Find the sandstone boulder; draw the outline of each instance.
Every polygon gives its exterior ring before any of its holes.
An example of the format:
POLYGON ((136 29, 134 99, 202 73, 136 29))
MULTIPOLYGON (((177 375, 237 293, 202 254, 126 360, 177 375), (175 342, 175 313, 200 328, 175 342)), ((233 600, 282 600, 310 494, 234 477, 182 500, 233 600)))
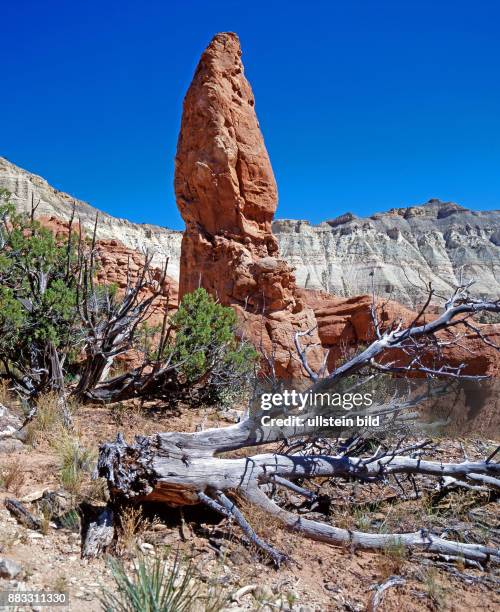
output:
MULTIPOLYGON (((344 359, 352 355, 354 351, 373 341, 375 336, 371 313, 372 297, 368 295, 345 298, 336 297, 324 292, 300 289, 300 294, 305 303, 314 311, 317 320, 319 336, 323 347, 329 351, 328 365, 331 370, 344 359)), ((443 347, 441 362, 437 363, 432 361, 429 355, 425 361, 427 366, 434 366, 446 363, 455 367, 466 364, 463 374, 474 375, 487 375, 495 377, 500 376, 500 365, 499 352, 492 345, 500 346, 500 324, 475 324, 483 337, 487 338, 489 344, 483 342, 474 331, 459 325, 451 331, 442 331, 439 335, 442 340, 449 342, 453 339, 452 333, 460 334, 460 342, 443 347)), ((401 320, 404 325, 410 325, 415 319, 417 313, 394 301, 376 300, 377 315, 381 329, 386 328, 391 322, 401 320)), ((385 356, 386 360, 398 358, 401 365, 407 360, 402 352, 393 352, 385 356)), ((435 318, 436 314, 426 314, 418 323, 435 318)))

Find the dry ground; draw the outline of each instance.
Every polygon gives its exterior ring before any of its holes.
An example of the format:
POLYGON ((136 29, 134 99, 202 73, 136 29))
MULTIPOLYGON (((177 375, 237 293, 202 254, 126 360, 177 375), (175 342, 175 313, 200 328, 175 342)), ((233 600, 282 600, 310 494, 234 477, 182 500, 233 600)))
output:
MULTIPOLYGON (((294 562, 278 571, 265 564, 256 551, 247 547, 237 529, 204 512, 147 508, 137 534, 125 533, 121 543, 121 553, 127 559, 138 544, 147 556, 167 546, 177 547, 192 558, 193 567, 204 584, 216 583, 223 609, 260 610, 370 610, 374 587, 392 575, 402 576, 406 584, 386 590, 380 610, 500 610, 499 584, 493 573, 457 566, 439 566, 421 555, 410 556, 396 547, 379 555, 312 542, 285 532, 274 521, 246 507, 247 516, 260 534, 291 556, 294 562), (235 601, 234 595, 244 586, 252 586, 235 601)), ((44 534, 27 529, 16 522, 3 505, 4 498, 30 499, 45 490, 55 491, 61 487, 61 454, 54 429, 18 451, 0 455, 0 474, 4 475, 4 486, 0 488, 0 555, 20 562, 25 570, 21 580, 8 581, 0 579, 0 589, 13 588, 20 582, 25 589, 64 589, 70 591, 70 610, 88 612, 101 609, 98 597, 101 586, 112 587, 110 572, 104 559, 89 561, 80 559, 80 538, 77 524, 59 528, 47 522, 44 534), (5 474, 10 476, 6 492, 5 474)), ((479 498, 477 494, 455 494, 432 505, 427 498, 407 501, 398 498, 392 489, 375 486, 370 492, 370 499, 378 499, 378 503, 369 505, 362 487, 347 484, 330 490, 335 501, 321 518, 345 527, 372 530, 412 529, 416 526, 440 526, 489 542, 498 527, 498 508, 495 502, 479 498), (480 519, 475 524, 470 518, 479 512, 480 519)), ((111 439, 121 430, 129 441, 134 434, 173 430, 192 430, 226 423, 214 413, 207 414, 200 410, 185 410, 178 414, 147 413, 135 407, 108 408, 89 406, 76 410, 75 423, 82 445, 96 453, 99 442, 111 439)), ((465 450, 472 457, 484 452, 485 442, 469 441, 465 444, 447 443, 446 460, 460 458, 465 450)), ((71 492, 74 500, 91 495, 97 504, 104 493, 86 476, 71 492)), ((281 501, 296 503, 293 497, 281 501)), ((35 513, 35 504, 26 504, 35 513)), ((305 508, 307 516, 316 516, 305 508)))

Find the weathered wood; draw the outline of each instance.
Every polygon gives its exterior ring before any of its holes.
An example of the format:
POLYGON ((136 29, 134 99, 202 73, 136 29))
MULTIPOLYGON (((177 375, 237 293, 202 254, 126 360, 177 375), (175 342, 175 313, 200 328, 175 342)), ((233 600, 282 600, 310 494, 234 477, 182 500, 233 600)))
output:
POLYGON ((199 493, 199 499, 209 507, 218 512, 227 518, 234 518, 251 543, 261 550, 272 559, 276 567, 280 567, 280 565, 288 560, 287 556, 268 544, 261 538, 256 533, 236 505, 236 504, 226 497, 221 491, 216 491, 216 495, 218 503, 202 492, 199 493))
POLYGON ((483 562, 489 559, 500 562, 500 550, 445 540, 423 530, 413 533, 389 534, 374 534, 348 531, 297 516, 282 509, 269 499, 260 487, 279 478, 278 482, 325 477, 358 478, 365 481, 382 479, 391 474, 421 474, 437 477, 467 477, 471 474, 484 475, 484 485, 491 481, 495 486, 500 472, 500 464, 488 462, 445 463, 389 454, 373 460, 358 457, 304 456, 269 453, 234 459, 216 457, 214 449, 209 451, 216 430, 220 442, 228 429, 231 440, 247 428, 244 422, 238 425, 211 431, 138 437, 134 445, 128 446, 121 436, 116 442, 104 445, 101 449, 98 468, 100 475, 106 477, 113 494, 119 498, 161 501, 172 506, 195 504, 216 492, 213 506, 221 505, 235 517, 234 504, 230 509, 220 502, 226 492, 237 491, 251 503, 258 505, 267 513, 275 516, 289 529, 297 531, 310 538, 336 544, 347 544, 369 549, 383 549, 396 541, 408 547, 443 554, 457 555, 483 562))
POLYGON ((382 601, 384 594, 386 590, 392 587, 402 586, 406 583, 405 579, 399 576, 390 576, 389 578, 380 584, 375 587, 375 592, 368 607, 368 612, 376 612, 379 606, 382 601))
POLYGON ((38 519, 27 510, 23 504, 16 500, 11 498, 7 498, 3 501, 6 508, 16 519, 20 523, 26 527, 33 530, 40 530, 41 526, 41 521, 38 519))
MULTIPOLYGON (((221 457, 220 453, 301 437, 308 433, 305 429, 262 427, 257 420, 249 417, 235 425, 190 433, 177 432, 159 433, 149 437, 137 436, 134 443, 129 446, 120 434, 115 441, 101 445, 98 463, 98 474, 107 479, 112 499, 119 501, 159 501, 173 506, 192 505, 202 501, 225 516, 234 517, 248 537, 269 554, 278 565, 281 561, 280 553, 259 539, 230 497, 235 493, 281 521, 287 529, 298 532, 309 538, 334 544, 381 550, 396 542, 412 549, 460 557, 483 563, 487 561, 500 562, 500 550, 477 545, 445 540, 423 529, 413 533, 380 534, 353 532, 297 516, 279 507, 263 490, 274 484, 285 486, 309 498, 313 495, 293 481, 322 477, 356 479, 365 482, 380 482, 393 474, 420 474, 441 479, 449 478, 477 483, 486 488, 497 489, 500 481, 500 464, 492 462, 493 455, 482 461, 465 461, 460 463, 431 461, 409 455, 423 449, 424 443, 400 450, 399 454, 387 452, 367 458, 354 456, 321 454, 313 455, 284 454, 277 452, 266 453, 240 458, 221 457)), ((387 370, 388 366, 377 363, 376 358, 392 348, 418 348, 421 339, 453 326, 471 314, 484 310, 500 312, 500 302, 484 302, 467 299, 467 287, 458 289, 446 306, 443 314, 430 323, 416 326, 416 319, 406 330, 395 324, 383 333, 377 325, 377 339, 367 348, 322 379, 312 375, 313 384, 306 392, 314 393, 331 388, 332 383, 366 368, 387 370)), ((446 369, 431 371, 415 359, 415 371, 431 376, 460 377, 462 373, 446 369)), ((413 398, 396 406, 388 405, 375 407, 380 412, 394 416, 403 408, 411 408, 423 398, 413 398)), ((301 414, 306 420, 311 406, 301 414)))
POLYGON ((243 492, 248 501, 263 509, 268 515, 273 516, 281 521, 288 530, 297 532, 311 539, 328 543, 370 550, 386 550, 388 546, 396 544, 412 549, 433 553, 453 555, 482 562, 490 561, 500 563, 500 550, 480 545, 462 543, 444 539, 434 535, 425 529, 410 533, 390 533, 386 534, 358 532, 339 528, 298 516, 281 508, 271 500, 256 486, 243 492))
POLYGON ((113 523, 114 519, 112 508, 106 507, 98 516, 96 520, 89 523, 85 536, 82 542, 81 555, 84 558, 92 558, 97 557, 108 550, 114 539, 115 532, 113 523))

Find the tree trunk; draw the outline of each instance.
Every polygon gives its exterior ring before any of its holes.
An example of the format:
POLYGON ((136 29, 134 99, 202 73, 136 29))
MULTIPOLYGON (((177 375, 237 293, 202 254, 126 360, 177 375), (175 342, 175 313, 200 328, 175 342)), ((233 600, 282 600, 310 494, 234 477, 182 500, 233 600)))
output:
MULTIPOLYGON (((490 560, 500 561, 500 551, 483 546, 446 540, 423 530, 413 533, 375 534, 354 532, 297 516, 281 508, 267 496, 263 489, 271 483, 279 485, 299 479, 303 480, 325 477, 359 478, 364 481, 380 480, 391 474, 423 474, 440 478, 447 477, 463 479, 484 477, 481 482, 488 481, 496 487, 500 484, 500 465, 487 461, 479 462, 443 463, 390 454, 374 461, 356 457, 310 456, 269 453, 234 459, 215 456, 218 453, 273 442, 278 434, 272 432, 268 435, 254 428, 251 419, 230 427, 191 433, 167 433, 137 438, 134 444, 128 446, 119 434, 115 442, 101 446, 98 465, 99 475, 107 479, 112 497, 117 500, 154 501, 176 506, 206 503, 227 516, 229 512, 245 530, 248 526, 239 511, 229 509, 224 493, 237 494, 280 520, 287 529, 298 532, 309 538, 339 545, 350 544, 361 548, 382 550, 392 543, 398 542, 407 547, 442 554, 456 555, 482 562, 490 560)), ((266 550, 278 564, 283 559, 266 550)))

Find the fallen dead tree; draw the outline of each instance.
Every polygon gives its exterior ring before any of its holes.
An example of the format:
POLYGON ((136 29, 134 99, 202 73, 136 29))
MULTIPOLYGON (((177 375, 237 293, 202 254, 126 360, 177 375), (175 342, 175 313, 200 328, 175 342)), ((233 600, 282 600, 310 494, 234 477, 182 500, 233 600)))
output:
MULTIPOLYGON (((269 555, 278 566, 287 559, 284 555, 259 538, 236 504, 241 498, 282 522, 285 528, 315 540, 367 549, 381 550, 396 542, 408 548, 481 562, 500 562, 500 550, 478 544, 458 542, 441 537, 424 529, 411 533, 366 533, 344 529, 300 516, 281 507, 271 497, 273 489, 287 488, 309 500, 315 496, 303 483, 319 478, 357 480, 361 482, 383 482, 397 474, 422 475, 448 482, 480 483, 485 488, 496 490, 500 489, 500 464, 494 461, 495 452, 481 461, 447 462, 422 460, 425 442, 389 451, 377 451, 371 456, 355 455, 356 444, 345 445, 341 451, 308 454, 303 443, 293 444, 294 438, 300 438, 304 433, 293 428, 269 429, 258 426, 258 419, 249 417, 236 425, 191 433, 160 433, 147 437, 139 436, 129 446, 120 434, 115 441, 101 445, 98 463, 98 475, 107 479, 113 505, 132 502, 155 501, 174 506, 204 504, 236 522, 251 541, 269 555), (233 458, 220 455, 285 440, 284 450, 241 458, 233 458)), ((367 348, 335 370, 321 378, 308 367, 306 354, 298 347, 300 357, 314 382, 309 390, 320 390, 347 377, 356 379, 393 371, 399 375, 419 373, 432 378, 458 379, 467 376, 463 371, 466 366, 429 365, 429 350, 442 351, 444 342, 437 333, 443 330, 453 333, 459 324, 469 323, 473 314, 481 311, 500 312, 500 302, 486 302, 470 298, 467 285, 457 289, 452 298, 446 302, 443 313, 431 322, 420 323, 422 312, 407 328, 397 321, 382 332, 374 308, 373 321, 377 338, 367 348), (390 359, 391 351, 405 355, 405 362, 390 359)), ((97 550, 94 533, 91 550, 83 546, 83 553, 91 556, 97 550)), ((383 411, 398 408, 389 406, 378 407, 383 411)), ((457 331, 456 342, 461 339, 457 331)))

